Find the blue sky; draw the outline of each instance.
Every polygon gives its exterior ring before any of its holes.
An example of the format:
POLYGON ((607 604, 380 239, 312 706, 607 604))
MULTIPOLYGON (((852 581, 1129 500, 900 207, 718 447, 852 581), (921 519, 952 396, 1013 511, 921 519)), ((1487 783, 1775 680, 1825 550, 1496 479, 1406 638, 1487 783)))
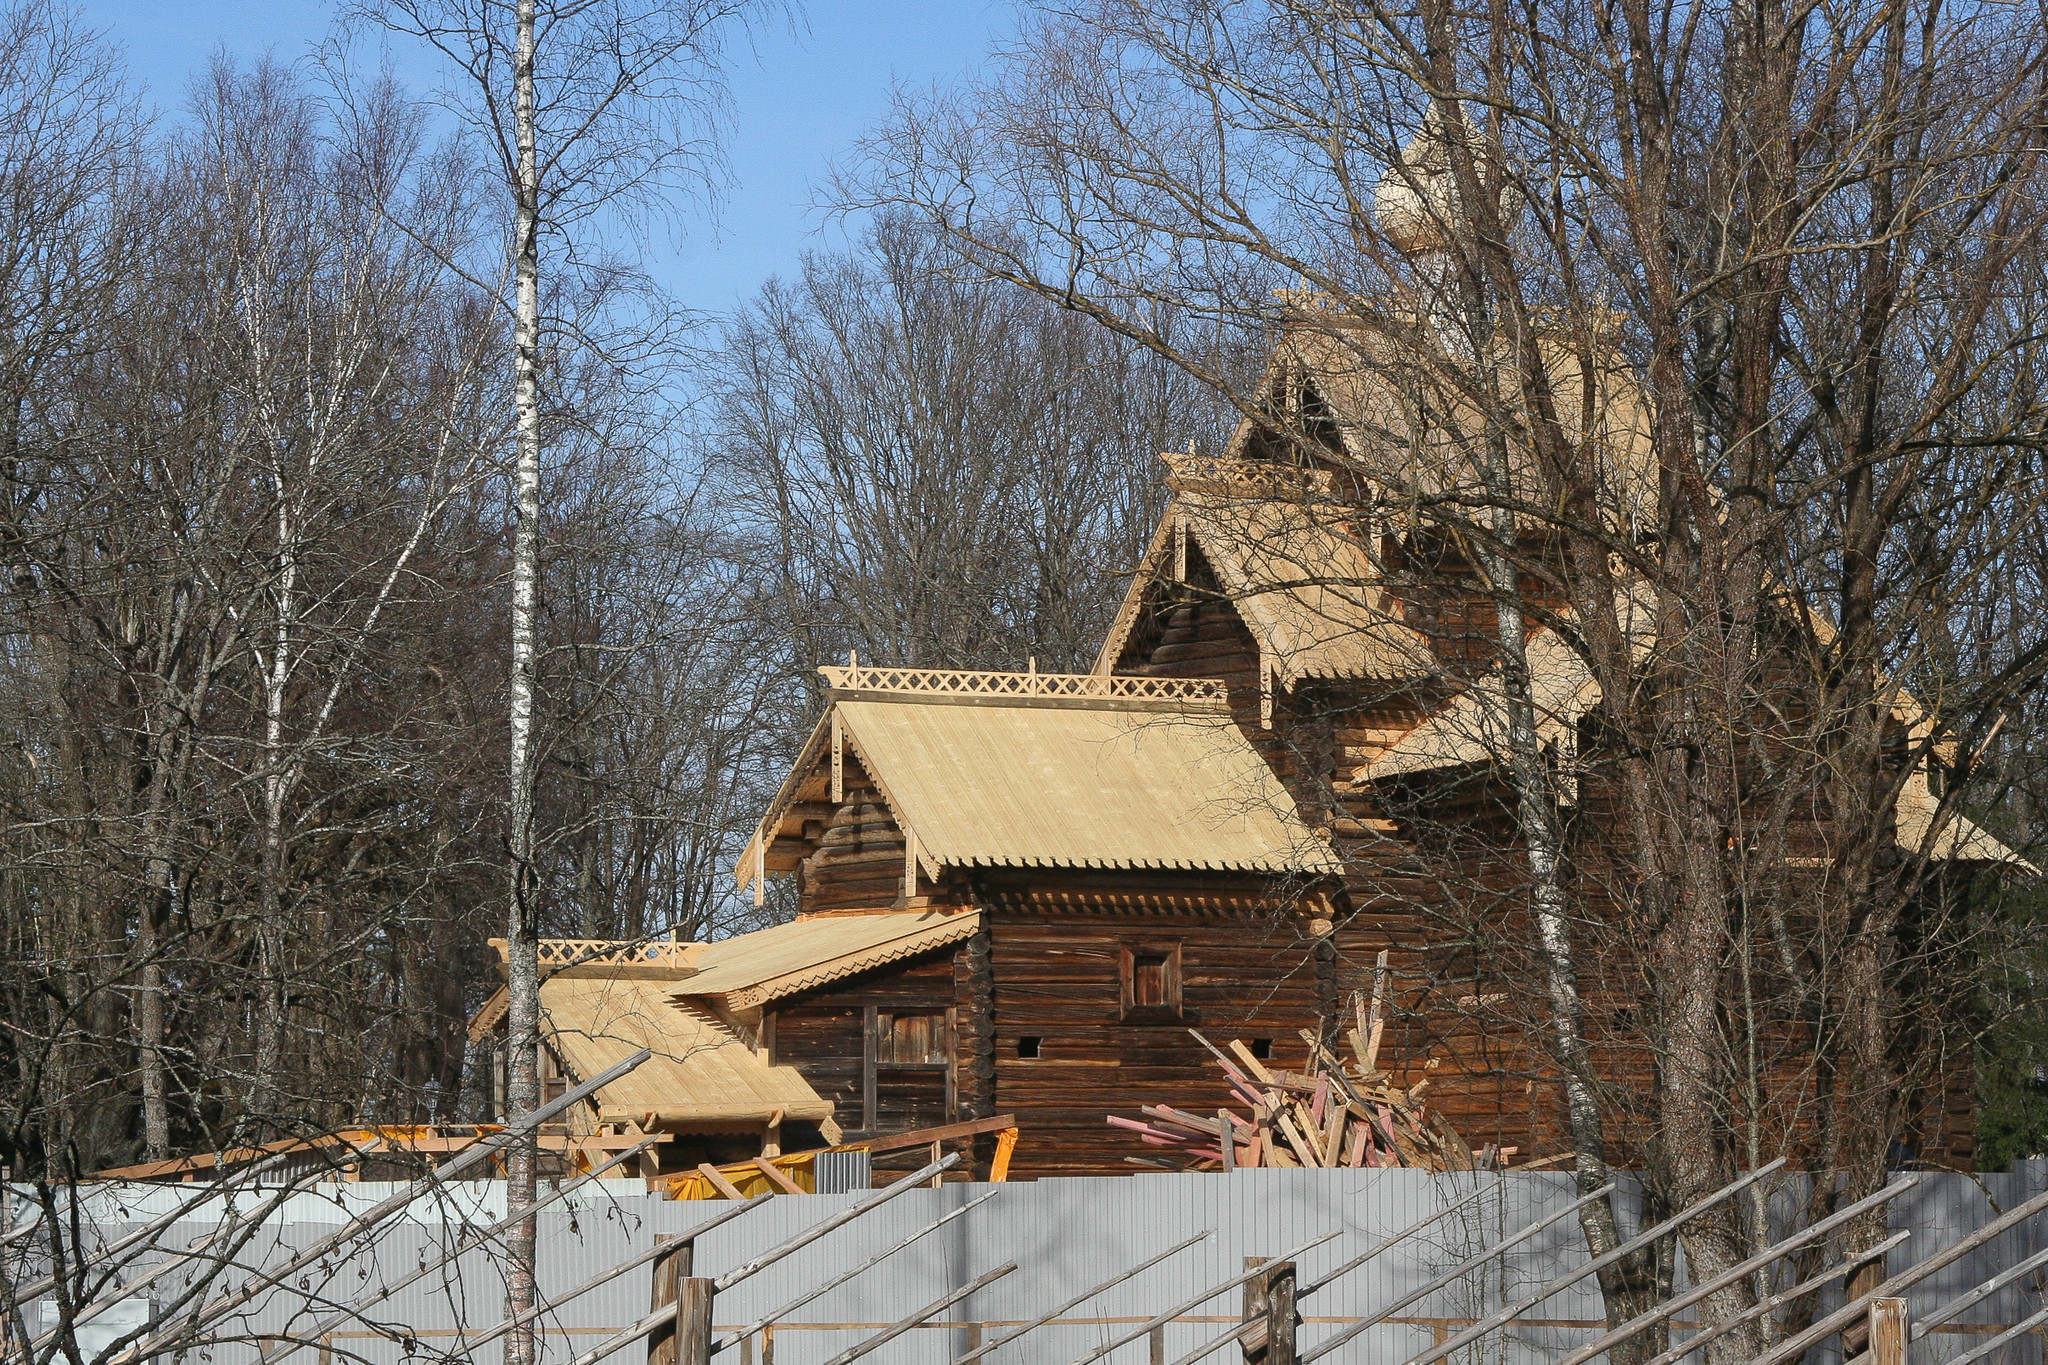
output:
MULTIPOLYGON (((795 33, 786 22, 763 28, 750 46, 737 43, 729 63, 736 123, 729 154, 735 182, 713 222, 696 215, 681 246, 667 239, 647 243, 648 267, 689 307, 722 313, 748 297, 772 274, 793 272, 802 251, 831 244, 817 235, 811 190, 838 156, 881 114, 896 82, 923 85, 961 75, 981 63, 994 37, 1010 30, 1014 12, 1007 0, 811 0, 795 33)), ((127 51, 131 70, 165 112, 182 111, 188 80, 219 44, 244 57, 271 51, 282 58, 297 58, 328 31, 330 6, 305 0, 214 0, 210 3, 152 3, 148 0, 83 0, 87 20, 127 51)), ((392 51, 408 78, 431 79, 431 67, 408 64, 402 46, 392 51)))

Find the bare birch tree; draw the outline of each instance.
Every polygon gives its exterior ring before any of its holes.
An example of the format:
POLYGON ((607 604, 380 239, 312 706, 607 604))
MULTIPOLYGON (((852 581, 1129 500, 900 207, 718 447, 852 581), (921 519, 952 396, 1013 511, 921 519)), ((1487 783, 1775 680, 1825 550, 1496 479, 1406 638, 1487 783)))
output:
MULTIPOLYGON (((506 850, 508 869, 508 1107, 515 1116, 538 1104, 538 930, 535 832, 536 714, 540 644, 543 454, 548 436, 546 385, 579 348, 593 347, 615 363, 632 364, 623 334, 594 335, 595 315, 544 317, 544 294, 568 300, 589 289, 592 275, 624 273, 584 228, 595 218, 628 223, 636 213, 668 211, 661 196, 704 183, 714 156, 720 48, 727 27, 755 6, 748 0, 382 0, 357 7, 359 14, 430 44, 453 70, 447 103, 474 131, 494 162, 507 211, 514 429, 506 850), (544 276, 543 239, 553 247, 544 276)), ((508 1309, 516 1315, 533 1303, 533 1223, 529 1218, 513 1237, 508 1309)), ((537 1150, 530 1141, 516 1149, 509 1171, 514 1208, 534 1199, 537 1150)), ((507 1360, 530 1365, 536 1352, 530 1326, 512 1334, 507 1360)), ((596 293, 609 294, 614 281, 599 281, 596 293)))

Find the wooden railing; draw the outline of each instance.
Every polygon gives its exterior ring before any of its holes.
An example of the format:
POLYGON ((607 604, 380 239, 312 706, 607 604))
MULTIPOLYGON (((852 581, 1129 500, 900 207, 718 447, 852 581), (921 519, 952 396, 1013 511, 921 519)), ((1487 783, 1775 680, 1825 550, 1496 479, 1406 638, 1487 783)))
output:
POLYGON ((1219 680, 1113 676, 1109 675, 897 668, 862 665, 820 667, 829 687, 836 691, 880 691, 956 697, 989 697, 1164 700, 1220 703, 1227 701, 1227 686, 1219 680))
MULTIPOLYGON (((542 939, 537 946, 538 961, 541 968, 560 967, 593 963, 608 964, 642 964, 666 966, 685 966, 691 950, 702 945, 664 940, 626 941, 567 939, 542 939)), ((502 956, 505 950, 504 939, 491 939, 490 943, 502 956)))
POLYGON ((1333 486, 1330 472, 1252 460, 1237 460, 1168 451, 1158 457, 1168 466, 1170 484, 1177 489, 1268 496, 1280 490, 1298 496, 1308 492, 1328 494, 1333 486))

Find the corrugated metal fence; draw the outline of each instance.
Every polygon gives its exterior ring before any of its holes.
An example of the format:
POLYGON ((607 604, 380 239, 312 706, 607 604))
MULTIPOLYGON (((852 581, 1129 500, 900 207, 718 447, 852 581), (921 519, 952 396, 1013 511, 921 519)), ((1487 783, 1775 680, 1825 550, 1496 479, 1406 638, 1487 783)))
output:
MULTIPOLYGON (((1063 1365, 1244 1268, 1246 1257, 1273 1257, 1329 1231, 1341 1235, 1299 1258, 1304 1284, 1484 1184, 1487 1193, 1423 1234, 1303 1302, 1303 1350, 1573 1199, 1565 1174, 1437 1175, 1405 1170, 1256 1170, 1228 1174, 1054 1180, 1005 1186, 992 1199, 725 1354, 739 1365, 815 1365, 1007 1260, 1020 1269, 948 1310, 945 1324, 916 1329, 868 1359, 908 1365, 938 1365, 1197 1232, 1213 1235, 986 1358, 996 1365, 1063 1365)), ((475 1184, 384 1228, 372 1246, 259 1300, 218 1335, 209 1359, 231 1365, 255 1360, 262 1340, 293 1332, 434 1258, 458 1226, 502 1211, 503 1186, 475 1184)), ((480 1250, 402 1292, 371 1315, 376 1325, 353 1324, 292 1358, 300 1365, 395 1365, 460 1349, 460 1338, 503 1319, 502 1283, 490 1255, 480 1250)), ((683 1233, 721 1206, 650 1199, 635 1182, 614 1181, 541 1215, 541 1290, 557 1296, 665 1235, 683 1233)), ((1570 1219, 1371 1330, 1332 1359, 1396 1363, 1585 1259, 1575 1220, 1570 1219)), ((742 1327, 991 1188, 955 1184, 909 1192, 718 1296, 715 1319, 720 1329, 742 1327)), ((1980 1178, 1933 1172, 1893 1206, 1892 1225, 1914 1234, 1891 1258, 1896 1271, 1951 1243, 2044 1187, 2048 1162, 1980 1178)), ((714 1277, 860 1199, 851 1194, 776 1197, 697 1240, 694 1274, 714 1277)), ((1591 1279, 1544 1303, 1467 1358, 1506 1365, 1541 1365, 1589 1339, 1601 1308, 1591 1279)), ((545 1361, 561 1365, 647 1312, 652 1271, 642 1266, 545 1318, 545 1361)), ((252 1267, 310 1245, 390 1188, 356 1184, 299 1196, 237 1260, 252 1267)), ((2011 1323, 2042 1305, 2043 1285, 2031 1275, 1915 1345, 1914 1365, 1940 1365, 1996 1325, 2011 1323)), ((1239 1293, 1231 1290, 1108 1356, 1111 1365, 1175 1360, 1238 1319, 1239 1293)), ((2048 1227, 2020 1227, 1916 1287, 1914 1309, 1941 1303, 2048 1244, 2048 1227)), ((175 1190, 135 1191, 125 1213, 98 1197, 108 1225, 138 1221, 175 1190)), ((1792 1183, 1772 1201, 1772 1224, 1786 1227, 1800 1189, 1792 1183)), ((2040 1365, 2039 1341, 2024 1338, 2008 1358, 2015 1365, 2040 1365)), ((164 1244, 181 1247, 207 1229, 197 1222, 175 1226, 164 1244)), ((645 1349, 636 1343, 612 1358, 619 1365, 643 1365, 645 1349)), ((500 1346, 477 1352, 495 1363, 500 1346)))

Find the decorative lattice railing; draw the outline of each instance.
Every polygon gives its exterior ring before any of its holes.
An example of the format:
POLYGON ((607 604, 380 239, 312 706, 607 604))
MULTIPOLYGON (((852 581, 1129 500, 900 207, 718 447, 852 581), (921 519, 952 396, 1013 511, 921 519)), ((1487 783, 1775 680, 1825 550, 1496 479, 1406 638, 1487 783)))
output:
POLYGON ((830 688, 840 691, 882 691, 958 697, 989 697, 1160 700, 1221 703, 1228 700, 1225 683, 1212 679, 1187 679, 1028 672, 1003 672, 902 668, 858 665, 820 668, 830 688))
POLYGON ((668 966, 684 965, 688 950, 696 945, 659 940, 645 942, 571 939, 544 939, 538 943, 538 960, 542 967, 557 967, 590 963, 613 964, 644 964, 668 966))
POLYGON ((1168 465, 1170 482, 1180 489, 1194 488, 1214 492, 1238 492, 1250 495, 1267 495, 1283 489, 1299 496, 1303 492, 1329 493, 1333 483, 1331 474, 1325 470, 1307 469, 1264 461, 1238 460, 1180 452, 1163 452, 1159 458, 1168 465))

